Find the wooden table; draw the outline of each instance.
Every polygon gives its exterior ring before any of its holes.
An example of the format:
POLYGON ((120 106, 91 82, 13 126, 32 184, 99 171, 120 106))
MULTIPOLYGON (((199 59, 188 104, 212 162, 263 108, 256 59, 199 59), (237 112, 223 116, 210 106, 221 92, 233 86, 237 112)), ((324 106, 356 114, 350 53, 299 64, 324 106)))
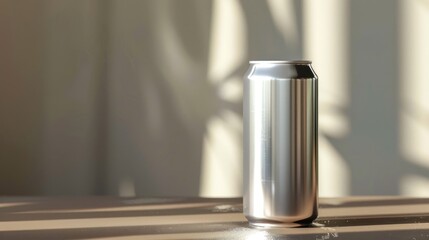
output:
POLYGON ((357 239, 375 239, 379 240, 388 239, 429 239, 429 199, 415 198, 385 197, 357 197, 320 199, 320 216, 312 227, 271 229, 257 229, 249 228, 247 222, 242 213, 241 199, 167 198, 126 198, 104 197, 72 198, 19 198, 1 197, 0 202, 0 239, 104 239, 108 238, 121 239, 243 239, 247 240, 266 239, 301 239, 324 240, 357 239))

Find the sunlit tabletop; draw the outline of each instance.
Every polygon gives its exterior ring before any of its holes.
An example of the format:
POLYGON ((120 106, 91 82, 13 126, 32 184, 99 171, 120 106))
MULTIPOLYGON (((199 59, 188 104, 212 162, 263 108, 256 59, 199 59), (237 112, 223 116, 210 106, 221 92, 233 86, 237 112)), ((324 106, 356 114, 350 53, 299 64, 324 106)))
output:
POLYGON ((124 198, 108 197, 64 198, 24 198, 0 197, 0 239, 153 239, 243 239, 247 240, 262 239, 310 239, 314 240, 367 239, 429 239, 429 199, 419 198, 384 197, 365 197, 331 198, 320 200, 319 217, 313 225, 309 227, 293 228, 259 229, 250 228, 242 213, 242 199, 168 198, 124 198))

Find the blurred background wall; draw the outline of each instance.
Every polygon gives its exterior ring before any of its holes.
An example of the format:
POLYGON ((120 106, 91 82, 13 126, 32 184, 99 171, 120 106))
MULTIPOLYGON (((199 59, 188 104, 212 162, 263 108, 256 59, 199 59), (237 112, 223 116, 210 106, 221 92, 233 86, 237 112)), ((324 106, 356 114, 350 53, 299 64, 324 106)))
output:
POLYGON ((387 194, 394 195, 429 196, 429 81, 427 73, 429 54, 429 0, 361 0, 307 0, 303 1, 283 0, 204 0, 151 0, 137 1, 91 0, 50 0, 28 1, 0 0, 0 195, 66 195, 177 196, 240 196, 242 183, 242 79, 250 59, 311 59, 319 76, 320 141, 320 196, 387 194))

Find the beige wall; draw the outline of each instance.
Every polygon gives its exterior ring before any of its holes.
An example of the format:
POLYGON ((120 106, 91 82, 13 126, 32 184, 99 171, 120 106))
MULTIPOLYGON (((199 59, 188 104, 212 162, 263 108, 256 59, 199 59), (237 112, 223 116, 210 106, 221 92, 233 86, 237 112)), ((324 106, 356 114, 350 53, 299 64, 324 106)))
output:
POLYGON ((428 37, 429 4, 428 0, 394 1, 355 1, 329 0, 321 2, 316 0, 296 1, 289 0, 249 1, 228 0, 206 1, 74 1, 70 0, 20 1, 4 1, 0 2, 0 195, 26 194, 69 195, 99 194, 156 196, 241 196, 241 135, 242 75, 249 59, 311 59, 320 78, 320 190, 322 197, 354 194, 429 195, 429 110, 427 98, 426 60, 429 56, 428 37))

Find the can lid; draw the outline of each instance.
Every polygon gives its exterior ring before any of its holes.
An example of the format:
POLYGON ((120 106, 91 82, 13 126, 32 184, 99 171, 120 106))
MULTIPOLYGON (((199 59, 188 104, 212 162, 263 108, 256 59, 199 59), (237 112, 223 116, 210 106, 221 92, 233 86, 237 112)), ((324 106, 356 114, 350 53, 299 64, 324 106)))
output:
POLYGON ((308 60, 258 60, 254 61, 249 61, 250 64, 289 64, 302 65, 311 64, 312 62, 308 60))

